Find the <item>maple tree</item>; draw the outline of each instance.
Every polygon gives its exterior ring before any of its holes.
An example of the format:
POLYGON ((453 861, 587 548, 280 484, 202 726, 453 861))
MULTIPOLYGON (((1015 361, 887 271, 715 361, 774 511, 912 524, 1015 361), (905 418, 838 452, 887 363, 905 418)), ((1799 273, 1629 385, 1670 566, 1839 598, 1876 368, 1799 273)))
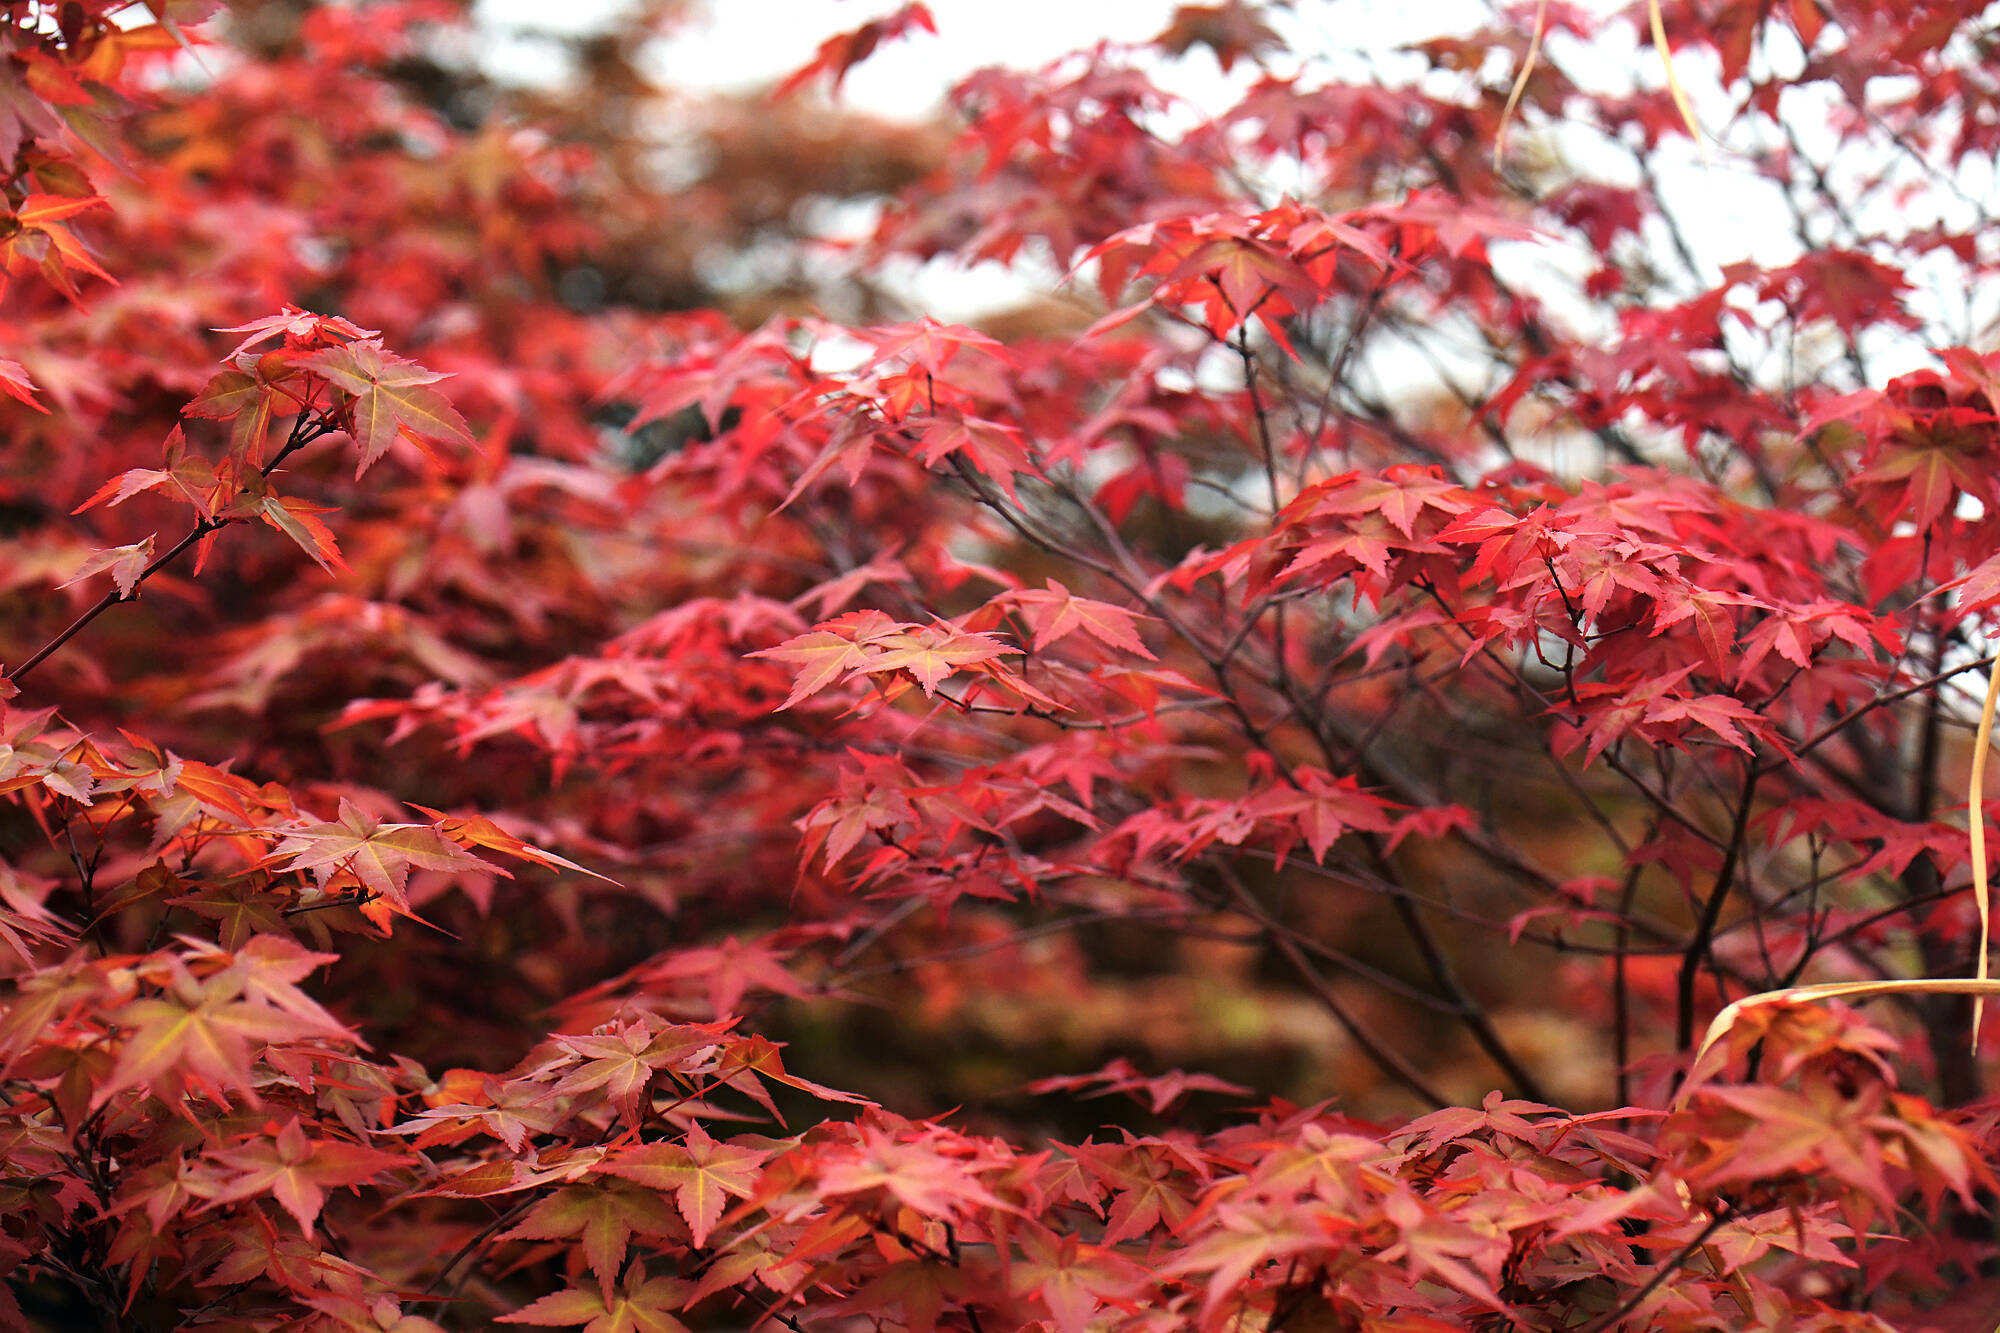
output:
POLYGON ((1311 5, 1182 4, 1152 40, 964 78, 936 124, 885 126, 828 101, 877 50, 949 31, 948 7, 901 4, 833 38, 767 95, 697 99, 647 79, 642 40, 684 16, 658 0, 573 43, 574 85, 531 93, 480 74, 470 14, 445 0, 327 4, 71 1, 9 9, 0 115, 0 1327, 27 1330, 971 1330, 1928 1330, 2000 1276, 1984 822, 2000 585, 2000 262, 1984 191, 2000 136, 2000 39, 1973 0, 1520 4, 1376 62, 1307 53, 1311 5), (1704 151, 1789 220, 1793 251, 1711 257, 1680 179, 1704 151), (1004 266, 1025 298, 971 327, 911 308, 896 275, 938 259, 1004 266), (1161 90, 1174 63, 1220 68, 1228 96, 1205 110, 1161 90), (690 125, 687 161, 661 168, 659 125, 690 125))

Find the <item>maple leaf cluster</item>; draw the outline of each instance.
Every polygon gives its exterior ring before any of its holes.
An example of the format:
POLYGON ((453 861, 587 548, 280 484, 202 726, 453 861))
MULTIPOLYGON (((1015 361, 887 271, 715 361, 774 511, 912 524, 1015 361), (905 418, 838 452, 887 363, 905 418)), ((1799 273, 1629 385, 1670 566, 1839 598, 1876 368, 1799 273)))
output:
POLYGON ((822 1331, 1931 1330, 2000 1258, 1993 1053, 1970 994, 1988 987, 1981 697, 2000 597, 2000 252, 1980 197, 2000 136, 1985 4, 1651 0, 1622 13, 1524 5, 1377 60, 1321 58, 1298 5, 1180 4, 1154 38, 961 79, 936 124, 890 127, 824 102, 877 50, 946 32, 945 8, 906 3, 831 38, 767 95, 697 99, 653 81, 641 45, 686 16, 655 0, 564 49, 573 79, 532 93, 484 75, 465 8, 436 0, 272 7, 76 0, 8 11, 0 98, 0 1329, 822 1331), (1674 179, 1705 119, 1680 83, 1698 65, 1728 94, 1724 170, 1778 201, 1797 251, 1726 255, 1674 179), (1004 267, 1024 303, 962 324, 910 306, 897 277, 937 259, 1004 267), (1213 107, 1171 96, 1161 66, 1214 61, 1231 80, 1213 107), (1614 80, 1583 67, 1639 40, 1668 64, 1614 80))

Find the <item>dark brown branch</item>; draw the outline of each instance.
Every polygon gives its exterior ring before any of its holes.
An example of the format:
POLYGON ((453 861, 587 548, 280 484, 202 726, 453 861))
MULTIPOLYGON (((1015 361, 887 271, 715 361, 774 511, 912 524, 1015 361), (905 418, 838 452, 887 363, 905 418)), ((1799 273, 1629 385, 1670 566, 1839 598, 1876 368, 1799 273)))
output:
POLYGON ((1709 1242, 1713 1235, 1730 1217, 1718 1203, 1717 1209, 1703 1229, 1672 1256, 1656 1267, 1651 1278, 1618 1307, 1588 1327, 1584 1333, 1606 1333, 1637 1308, 1666 1282, 1680 1272, 1692 1256, 1709 1242))
POLYGON ((1748 769, 1733 820, 1722 865, 1683 954, 1677 986, 1677 1050, 1686 1051, 1692 1048, 1694 1036, 1696 984, 1704 958, 1714 967, 1713 943, 1720 917, 1746 853, 1747 831, 1760 771, 1753 763, 1748 769))
POLYGON ((1278 925, 1241 880, 1223 866, 1221 873, 1244 912, 1267 927, 1266 936, 1282 955, 1293 972, 1370 1060, 1396 1083, 1425 1101, 1434 1110, 1451 1104, 1412 1063, 1394 1049, 1379 1041, 1361 1024, 1294 941, 1289 930, 1269 928, 1278 925))

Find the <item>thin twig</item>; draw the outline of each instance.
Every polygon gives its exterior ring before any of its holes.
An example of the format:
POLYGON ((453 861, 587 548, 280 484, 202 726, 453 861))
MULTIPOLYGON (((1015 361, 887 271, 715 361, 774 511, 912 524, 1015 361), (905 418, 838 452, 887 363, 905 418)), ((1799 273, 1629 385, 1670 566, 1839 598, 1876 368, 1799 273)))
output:
MULTIPOLYGON (((243 519, 204 517, 172 547, 149 563, 137 577, 129 591, 111 590, 11 672, 0 673, 0 678, 17 684, 102 614, 118 603, 135 599, 141 584, 174 561, 199 540, 243 519)), ((260 471, 260 476, 269 477, 286 457, 313 440, 332 431, 334 427, 323 421, 313 421, 302 414, 296 421, 285 446, 260 471)))
POLYGON ((1666 1282, 1680 1271, 1694 1254, 1705 1247, 1714 1234, 1730 1217, 1718 1204, 1718 1208, 1698 1235, 1656 1268, 1651 1278, 1618 1307, 1583 1331, 1583 1333, 1606 1333, 1628 1315, 1632 1313, 1666 1282))

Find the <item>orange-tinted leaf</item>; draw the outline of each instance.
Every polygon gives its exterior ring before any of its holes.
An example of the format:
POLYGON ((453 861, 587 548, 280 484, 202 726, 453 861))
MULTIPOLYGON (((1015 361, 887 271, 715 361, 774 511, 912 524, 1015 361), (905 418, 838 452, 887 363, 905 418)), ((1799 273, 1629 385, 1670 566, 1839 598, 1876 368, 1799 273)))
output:
POLYGON ((496 1317, 498 1321, 553 1327, 584 1325, 584 1333, 687 1333, 686 1327, 670 1312, 680 1309, 688 1291, 688 1282, 673 1278, 646 1279, 643 1267, 635 1263, 620 1289, 609 1294, 575 1288, 547 1295, 513 1313, 496 1317))
POLYGON ((698 1123, 691 1125, 684 1145, 657 1143, 643 1145, 605 1161, 604 1171, 661 1192, 674 1191, 679 1209, 691 1230, 695 1247, 703 1247, 731 1197, 747 1198, 762 1163, 771 1155, 767 1152, 719 1144, 698 1123))
POLYGON ((1045 590, 1023 590, 1009 595, 1022 609, 1034 634, 1034 648, 1039 651, 1079 629, 1104 645, 1135 653, 1150 660, 1156 657, 1137 636, 1135 613, 1107 603, 1077 597, 1058 581, 1049 577, 1045 590))
POLYGON ((883 651, 870 655, 856 670, 870 675, 893 670, 907 671, 918 683, 927 697, 932 697, 943 680, 960 670, 1021 651, 987 634, 966 633, 945 627, 915 627, 911 632, 892 635, 878 641, 883 651))
POLYGON ((407 905, 404 888, 411 867, 443 871, 497 868, 462 849, 431 825, 378 823, 344 798, 337 821, 291 830, 266 860, 292 870, 312 870, 323 887, 336 872, 348 871, 369 890, 401 908, 407 905))
POLYGON ((632 1235, 672 1235, 680 1221, 662 1198, 650 1191, 623 1185, 581 1184, 562 1188, 536 1204, 521 1222, 502 1235, 502 1239, 572 1239, 577 1241, 590 1268, 605 1288, 622 1266, 632 1235))
POLYGON ((802 669, 780 711, 790 708, 847 676, 853 670, 864 665, 869 659, 854 642, 838 634, 821 629, 789 639, 775 647, 749 652, 748 657, 768 657, 794 664, 802 669))
POLYGON ((357 478, 378 460, 400 435, 428 453, 429 445, 446 443, 474 449, 477 443, 460 414, 441 393, 428 387, 446 377, 384 350, 379 339, 369 338, 329 348, 302 362, 350 395, 354 437, 361 451, 356 473, 357 478))
POLYGON ((0 391, 46 416, 50 411, 34 397, 35 387, 26 368, 16 361, 0 357, 0 391))
POLYGON ((154 538, 150 534, 140 542, 94 551, 73 574, 59 585, 66 587, 84 580, 99 572, 110 571, 120 598, 130 598, 154 554, 154 538))
POLYGON ((318 518, 319 514, 333 512, 331 507, 315 505, 297 498, 268 495, 258 503, 258 516, 295 543, 331 574, 348 569, 330 529, 318 518))

